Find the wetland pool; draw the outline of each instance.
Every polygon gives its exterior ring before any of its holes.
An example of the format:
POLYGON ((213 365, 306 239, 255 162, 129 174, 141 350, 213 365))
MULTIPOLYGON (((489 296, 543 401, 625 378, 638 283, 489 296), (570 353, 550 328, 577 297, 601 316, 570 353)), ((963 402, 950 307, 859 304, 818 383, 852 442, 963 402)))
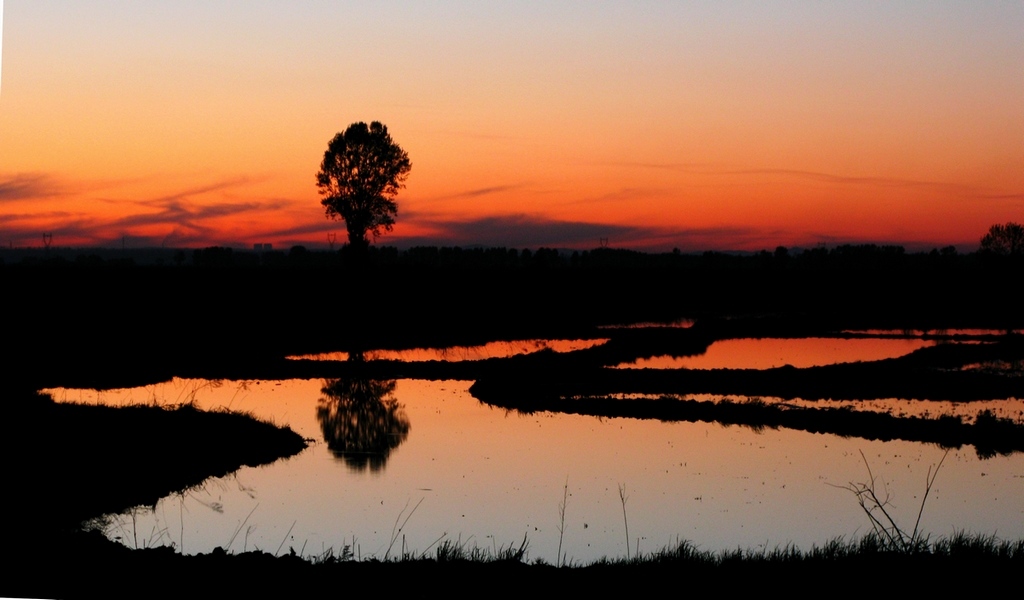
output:
MULTIPOLYGON (((624 486, 630 553, 655 551, 684 538, 711 550, 822 544, 835 537, 866 534, 869 524, 846 484, 868 481, 864 458, 889 493, 898 523, 912 528, 928 473, 942 458, 945 450, 933 445, 897 441, 883 442, 790 430, 617 418, 603 418, 542 412, 526 415, 485 406, 469 394, 470 381, 398 380, 378 383, 388 415, 347 413, 326 380, 218 381, 176 379, 159 385, 104 391, 69 389, 47 390, 56 400, 117 405, 195 403, 199 408, 241 410, 293 429, 314 442, 301 454, 264 467, 248 468, 161 500, 154 509, 140 508, 112 519, 107 534, 129 546, 173 545, 187 553, 209 552, 218 546, 236 552, 255 549, 312 556, 349 547, 359 557, 430 552, 441 539, 492 550, 528 539, 528 558, 555 562, 560 540, 565 557, 577 563, 628 554, 620 486, 624 486), (381 437, 372 423, 404 424, 402 434, 384 432, 386 451, 374 461, 357 452, 338 451, 338 438, 381 437), (564 523, 559 513, 564 498, 564 523)), ((971 446, 949 451, 925 505, 922 527, 936 537, 962 530, 1013 539, 1024 538, 1024 454, 979 459, 971 446)))
POLYGON ((798 368, 802 368, 860 361, 873 361, 902 356, 924 347, 933 346, 937 342, 916 338, 859 338, 851 339, 811 337, 807 338, 744 338, 721 340, 713 343, 701 354, 690 356, 659 356, 639 359, 618 365, 617 368, 693 369, 770 369, 788 365, 798 368))

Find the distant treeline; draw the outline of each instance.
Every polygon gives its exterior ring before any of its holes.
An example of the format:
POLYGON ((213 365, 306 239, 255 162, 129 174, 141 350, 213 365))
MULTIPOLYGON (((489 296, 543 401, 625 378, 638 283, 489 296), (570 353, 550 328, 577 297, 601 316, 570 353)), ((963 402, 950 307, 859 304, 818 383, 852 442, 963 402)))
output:
POLYGON ((502 269, 538 268, 717 269, 797 270, 846 269, 955 269, 1015 265, 1024 261, 1021 257, 999 255, 989 252, 959 253, 953 245, 924 252, 907 253, 903 246, 863 244, 791 250, 783 246, 755 253, 728 253, 724 252, 684 253, 679 251, 652 253, 624 249, 602 248, 582 251, 546 248, 532 249, 503 248, 417 247, 401 250, 392 246, 370 247, 366 253, 356 256, 345 247, 335 251, 312 250, 295 245, 288 250, 240 250, 227 247, 210 247, 192 250, 155 248, 127 250, 75 248, 51 249, 0 249, 0 266, 44 266, 115 267, 147 266, 223 268, 230 267, 313 268, 345 266, 404 266, 441 268, 502 269))
POLYGON ((6 263, 0 269, 0 310, 8 317, 4 349, 0 351, 9 378, 18 377, 30 390, 57 384, 56 375, 73 372, 84 377, 118 364, 119 371, 150 379, 155 369, 169 377, 191 366, 230 364, 244 367, 288 355, 333 351, 339 348, 403 348, 475 345, 495 340, 592 338, 598 325, 767 315, 835 329, 1024 328, 1018 284, 1024 271, 1024 262, 946 252, 908 254, 897 247, 849 246, 839 248, 736 256, 725 254, 652 254, 612 249, 573 252, 438 248, 371 248, 361 265, 346 253, 296 250, 257 253, 223 248, 165 252, 164 264, 116 262, 118 255, 64 254, 6 263))

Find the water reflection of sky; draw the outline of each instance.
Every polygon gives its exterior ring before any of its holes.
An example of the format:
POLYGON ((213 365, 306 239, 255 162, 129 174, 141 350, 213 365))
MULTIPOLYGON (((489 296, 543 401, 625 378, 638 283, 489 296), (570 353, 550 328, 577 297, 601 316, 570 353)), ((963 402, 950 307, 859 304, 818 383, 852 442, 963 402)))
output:
POLYGON ((959 337, 998 336, 1010 333, 1019 335, 1024 334, 1024 330, 1018 329, 995 329, 973 328, 955 328, 951 329, 880 329, 846 330, 843 334, 855 335, 916 337, 920 336, 959 337))
MULTIPOLYGON (((709 549, 772 547, 792 542, 806 548, 837 536, 864 533, 868 525, 851 493, 835 487, 867 478, 860 452, 889 487, 900 523, 913 523, 928 468, 938 462, 944 451, 934 446, 900 442, 875 442, 785 430, 762 431, 700 423, 671 423, 539 413, 529 416, 488 408, 468 395, 469 382, 398 381, 393 392, 412 424, 406 440, 392 452, 383 471, 352 470, 320 441, 296 457, 262 468, 244 468, 228 478, 210 480, 203 488, 161 500, 154 513, 124 519, 112 531, 129 544, 173 543, 192 553, 230 544, 230 550, 294 548, 309 556, 354 543, 362 555, 384 556, 396 521, 420 502, 403 531, 405 548, 424 551, 442 537, 488 548, 529 538, 531 557, 553 561, 558 541, 558 506, 567 480, 569 491, 563 548, 576 561, 626 554, 618 485, 625 485, 631 544, 649 552, 683 538, 709 549)), ((1014 538, 1024 538, 1024 458, 1020 455, 980 461, 971 447, 949 453, 925 510, 922 527, 938 536, 962 529, 1014 538)), ((200 407, 245 410, 320 440, 316 411, 323 380, 224 382, 176 380, 162 385, 113 391, 51 390, 58 400, 101 402, 113 404, 196 402, 200 407)), ((399 536, 391 554, 402 548, 399 536)))
MULTIPOLYGON (((760 396, 755 399, 768 404, 810 408, 847 408, 857 411, 872 411, 902 417, 937 418, 941 416, 952 416, 968 423, 973 422, 981 412, 987 411, 998 418, 1024 424, 1024 398, 1011 398, 995 400, 950 401, 891 398, 864 400, 848 400, 785 398, 766 396, 760 396)), ((737 403, 748 401, 751 397, 744 396, 709 394, 690 394, 684 396, 661 394, 624 393, 610 396, 622 400, 639 399, 674 398, 710 402, 718 402, 725 401, 737 403)))
POLYGON ((661 322, 643 322, 623 324, 599 326, 602 329, 638 329, 661 328, 686 329, 690 328, 697 322, 693 319, 684 318, 671 321, 661 322))
POLYGON ((617 365, 617 368, 698 369, 763 369, 780 367, 788 364, 800 368, 861 361, 872 361, 898 357, 924 347, 934 345, 934 341, 918 339, 880 339, 874 338, 852 339, 830 338, 754 338, 724 340, 713 342, 704 354, 683 357, 663 356, 651 357, 617 365))
MULTIPOLYGON (((607 342, 607 339, 561 340, 535 339, 531 340, 498 341, 476 346, 460 346, 445 348, 422 348, 399 350, 375 350, 364 353, 363 358, 367 360, 387 360, 409 362, 441 361, 454 362, 504 358, 547 350, 564 353, 590 348, 607 342)), ((293 356, 287 358, 295 360, 301 359, 329 361, 347 361, 350 356, 348 352, 330 352, 320 354, 293 356)))

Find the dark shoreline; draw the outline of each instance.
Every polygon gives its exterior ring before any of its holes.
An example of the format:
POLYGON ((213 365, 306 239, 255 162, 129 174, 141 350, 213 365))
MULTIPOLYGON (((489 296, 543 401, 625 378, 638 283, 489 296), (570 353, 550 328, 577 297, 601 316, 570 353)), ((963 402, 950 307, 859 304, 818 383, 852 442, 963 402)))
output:
POLYGON ((855 329, 1023 328, 1024 315, 1012 290, 1022 271, 1019 265, 952 268, 850 268, 781 270, 770 268, 437 268, 390 266, 374 269, 330 267, 302 269, 38 266, 0 266, 4 312, 33 328, 11 331, 3 352, 6 368, 5 460, 12 487, 5 502, 15 516, 14 538, 24 550, 5 553, 12 572, 0 594, 72 596, 111 588, 100 572, 114 568, 123 584, 150 588, 173 570, 179 578, 166 592, 192 589, 202 577, 218 572, 224 589, 266 592, 265 577, 280 578, 282 592, 323 589, 336 577, 408 578, 406 590, 423 592, 418 578, 436 582, 481 572, 515 580, 525 589, 534 584, 632 589, 622 581, 735 576, 771 585, 828 574, 841 577, 909 571, 924 580, 946 568, 986 569, 997 580, 1019 572, 1021 552, 1008 558, 989 553, 910 557, 879 553, 820 562, 797 560, 602 565, 570 569, 517 563, 434 562, 310 564, 293 558, 258 555, 182 557, 161 549, 137 553, 74 530, 81 520, 155 500, 211 476, 299 451, 294 438, 275 451, 257 440, 287 434, 253 431, 248 418, 190 410, 162 412, 154 423, 142 410, 60 406, 35 396, 35 390, 58 386, 121 387, 184 377, 232 378, 343 377, 470 379, 487 402, 531 401, 526 410, 547 410, 541 402, 625 392, 684 394, 702 390, 752 395, 828 397, 1019 397, 1024 378, 935 370, 990 354, 1020 360, 1021 341, 1011 336, 988 348, 940 347, 892 361, 764 372, 645 372, 602 368, 644 353, 697 353, 717 338, 774 336, 804 337, 855 329), (608 345, 562 356, 550 353, 472 363, 324 363, 284 360, 285 355, 330 351, 472 345, 494 340, 612 337, 608 345), (697 317, 694 330, 606 330, 601 325, 697 317), (103 481, 103 467, 135 457, 148 481, 103 481), (212 425, 214 445, 183 455, 198 430, 212 425), (116 489, 117 501, 82 502, 100 484, 116 489), (40 582, 29 571, 42 565, 61 573, 69 580, 40 582), (65 472, 50 470, 41 442, 51 457, 71 457, 65 472), (56 513, 61 527, 41 528, 56 513), (172 475, 176 466, 189 468, 191 476, 172 475))
POLYGON ((135 506, 153 506, 162 497, 200 484, 209 477, 225 475, 244 466, 267 464, 302 451, 308 443, 293 431, 237 413, 201 411, 189 405, 170 408, 139 406, 117 408, 54 402, 49 396, 35 394, 3 398, 7 414, 0 427, 9 486, 28 493, 9 495, 5 503, 12 514, 20 515, 15 526, 31 537, 76 531, 82 523, 106 514, 121 512, 135 506))
POLYGON ((543 411, 611 418, 654 419, 667 422, 703 422, 743 426, 756 430, 781 428, 882 441, 900 440, 937 445, 942 448, 958 449, 966 445, 973 446, 978 456, 982 459, 1024 451, 1024 424, 996 417, 984 412, 973 422, 967 422, 955 417, 901 417, 879 412, 861 411, 844 408, 815 408, 770 404, 758 401, 739 402, 729 401, 700 401, 674 397, 623 400, 605 397, 573 397, 543 401, 495 402, 482 401, 491 406, 528 414, 543 411))

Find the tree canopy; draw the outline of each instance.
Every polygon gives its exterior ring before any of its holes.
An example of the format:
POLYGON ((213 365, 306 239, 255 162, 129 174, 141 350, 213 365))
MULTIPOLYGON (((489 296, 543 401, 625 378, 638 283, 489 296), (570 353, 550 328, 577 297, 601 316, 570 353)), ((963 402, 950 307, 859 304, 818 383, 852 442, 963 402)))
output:
POLYGON ((981 240, 980 251, 1000 255, 1019 256, 1024 254, 1024 227, 1014 222, 1009 222, 1004 225, 999 224, 993 225, 981 240))
POLYGON ((353 123, 343 132, 337 134, 329 143, 317 176, 317 186, 328 218, 339 218, 345 221, 350 246, 364 250, 368 245, 367 235, 371 233, 375 239, 382 232, 391 230, 397 214, 396 196, 411 170, 411 163, 407 154, 391 137, 385 125, 375 121, 368 126, 363 122, 353 123))

